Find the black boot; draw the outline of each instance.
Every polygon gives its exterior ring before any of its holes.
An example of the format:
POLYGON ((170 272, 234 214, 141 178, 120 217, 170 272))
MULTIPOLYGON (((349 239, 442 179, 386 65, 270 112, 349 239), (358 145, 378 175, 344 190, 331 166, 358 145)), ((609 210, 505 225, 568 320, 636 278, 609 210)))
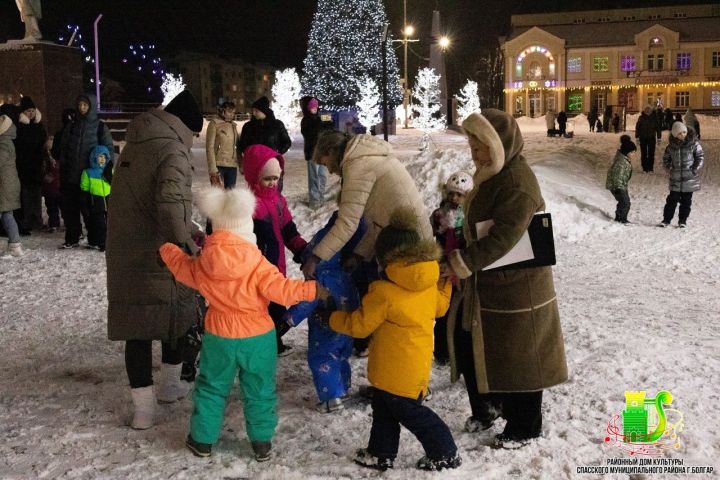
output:
POLYGON ((265 442, 261 441, 252 441, 251 445, 255 455, 255 460, 259 462, 269 461, 272 447, 272 443, 269 441, 265 442))

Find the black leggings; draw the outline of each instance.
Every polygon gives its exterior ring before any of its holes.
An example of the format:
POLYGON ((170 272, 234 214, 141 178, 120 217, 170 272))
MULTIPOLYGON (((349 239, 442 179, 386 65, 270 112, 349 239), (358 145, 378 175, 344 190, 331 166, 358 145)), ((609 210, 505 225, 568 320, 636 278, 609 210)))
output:
MULTIPOLYGON (((140 388, 153 385, 152 372, 152 340, 127 340, 125 348, 125 365, 131 388, 140 388)), ((182 361, 181 349, 179 344, 173 349, 170 343, 165 342, 161 342, 162 352, 162 363, 174 365, 180 364, 182 361)))

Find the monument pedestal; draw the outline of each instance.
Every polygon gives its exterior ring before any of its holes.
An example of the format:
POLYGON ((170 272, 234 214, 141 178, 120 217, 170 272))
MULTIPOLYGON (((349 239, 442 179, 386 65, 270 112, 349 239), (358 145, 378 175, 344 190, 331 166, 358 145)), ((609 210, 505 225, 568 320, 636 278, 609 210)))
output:
POLYGON ((62 128, 61 113, 64 108, 75 107, 76 97, 83 92, 83 67, 80 49, 46 42, 10 42, 5 44, 0 44, 0 103, 18 103, 22 96, 30 96, 43 116, 43 120, 50 134, 62 128))

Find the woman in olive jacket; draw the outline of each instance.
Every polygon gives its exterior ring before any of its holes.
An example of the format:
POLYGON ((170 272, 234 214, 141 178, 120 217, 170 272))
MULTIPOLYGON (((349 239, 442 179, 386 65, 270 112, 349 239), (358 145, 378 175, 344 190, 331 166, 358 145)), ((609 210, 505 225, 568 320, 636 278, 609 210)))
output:
POLYGON ((463 280, 462 294, 458 296, 448 317, 448 337, 453 382, 463 374, 471 405, 472 415, 466 423, 466 430, 473 431, 490 428, 496 418, 502 415, 507 421, 504 432, 496 437, 499 444, 509 441, 524 441, 540 436, 542 423, 541 407, 543 390, 568 380, 561 327, 551 267, 542 267, 497 271, 482 271, 489 265, 505 255, 517 242, 527 229, 534 215, 546 207, 536 178, 522 154, 523 140, 518 126, 513 117, 499 110, 485 109, 470 115, 463 123, 476 167, 474 178, 476 186, 466 200, 465 226, 466 248, 450 252, 448 271, 463 280), (488 220, 495 222, 485 237, 477 238, 476 223, 488 220))

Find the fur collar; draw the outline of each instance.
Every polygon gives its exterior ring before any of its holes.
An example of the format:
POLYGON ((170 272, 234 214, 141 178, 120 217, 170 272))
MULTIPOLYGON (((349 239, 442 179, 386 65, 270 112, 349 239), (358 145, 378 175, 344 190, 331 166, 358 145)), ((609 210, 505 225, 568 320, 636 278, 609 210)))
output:
POLYGON ((4 134, 5 133, 12 127, 13 123, 11 119, 8 116, 4 115, 0 115, 0 135, 4 134))
MULTIPOLYGON (((25 112, 21 112, 19 116, 19 122, 25 125, 29 125, 30 123, 30 119, 23 113, 25 112)), ((33 123, 37 124, 41 122, 42 117, 41 113, 39 109, 36 109, 36 113, 34 119, 33 118, 33 123)))
POLYGON ((397 248, 390 251, 385 257, 384 261, 385 265, 389 265, 395 262, 400 262, 407 264, 437 260, 441 257, 441 249, 434 240, 425 240, 418 243, 397 248))

